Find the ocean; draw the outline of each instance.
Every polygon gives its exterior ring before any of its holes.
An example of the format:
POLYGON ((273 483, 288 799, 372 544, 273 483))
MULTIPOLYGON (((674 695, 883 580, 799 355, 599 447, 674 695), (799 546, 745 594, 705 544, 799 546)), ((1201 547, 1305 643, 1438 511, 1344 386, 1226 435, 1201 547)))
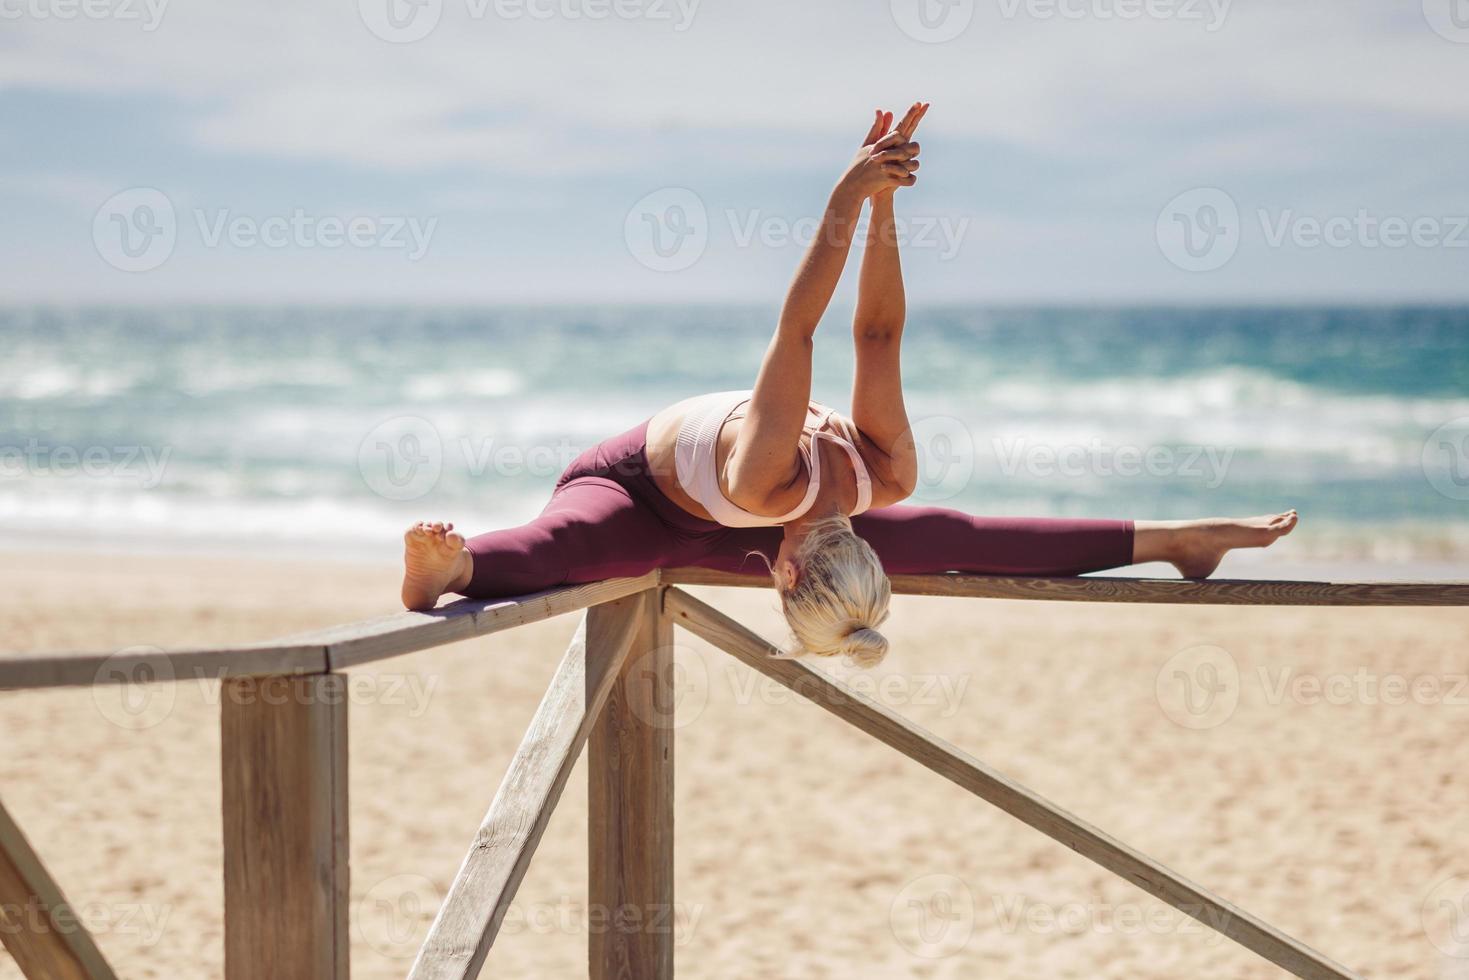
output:
MULTIPOLYGON (((396 553, 402 528, 418 518, 451 520, 469 532, 525 521, 539 510, 560 471, 579 451, 689 394, 750 386, 777 313, 767 306, 448 309, 336 308, 0 308, 0 539, 9 544, 366 557, 396 553)), ((1303 516, 1298 532, 1270 553, 1284 561, 1469 569, 1469 308, 1011 309, 922 307, 911 310, 904 341, 905 389, 923 460, 918 500, 982 513, 1157 518, 1252 514, 1297 507, 1303 516)), ((817 337, 814 397, 846 412, 853 361, 846 316, 833 310, 817 337)))

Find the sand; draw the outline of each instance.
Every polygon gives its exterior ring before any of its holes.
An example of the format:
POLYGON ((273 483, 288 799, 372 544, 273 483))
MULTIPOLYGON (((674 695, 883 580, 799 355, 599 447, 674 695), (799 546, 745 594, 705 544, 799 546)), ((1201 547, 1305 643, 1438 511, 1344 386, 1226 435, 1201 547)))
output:
MULTIPOLYGON (((878 698, 1083 817, 1354 968, 1374 977, 1469 978, 1469 919, 1448 919, 1469 875, 1469 686, 1464 686, 1469 612, 1450 610, 1259 610, 899 599, 890 627, 894 656, 860 680, 878 698), (1198 677, 1200 662, 1239 672, 1233 691, 1201 714, 1185 710, 1177 670, 1198 677), (1401 698, 1393 679, 1422 677, 1426 686, 1401 698)), ((677 755, 678 974, 683 978, 1014 977, 1080 978, 1277 977, 1281 972, 683 633, 677 755)), ((222 953, 217 688, 188 681, 127 713, 111 689, 0 693, 0 793, 125 978, 218 977, 222 953)), ((354 977, 402 977, 576 623, 569 617, 354 671, 350 761, 354 977)), ((0 648, 11 650, 173 645, 263 638, 390 611, 397 581, 394 568, 284 561, 11 553, 2 562, 0 648)), ((487 977, 585 977, 585 762, 572 778, 488 963, 487 977)), ((782 634, 766 593, 698 590, 774 640, 782 634)), ((19 974, 0 952, 0 979, 19 974)))

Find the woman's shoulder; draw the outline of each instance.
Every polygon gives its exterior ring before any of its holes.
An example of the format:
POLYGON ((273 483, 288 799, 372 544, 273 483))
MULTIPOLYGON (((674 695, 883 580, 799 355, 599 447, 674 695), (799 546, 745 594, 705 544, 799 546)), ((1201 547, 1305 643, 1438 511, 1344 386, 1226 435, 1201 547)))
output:
POLYGON ((911 496, 910 479, 905 479, 905 470, 911 468, 903 466, 903 461, 896 459, 875 440, 862 431, 848 416, 833 411, 831 418, 832 423, 857 449, 868 471, 872 484, 872 508, 881 507, 901 502, 911 496))

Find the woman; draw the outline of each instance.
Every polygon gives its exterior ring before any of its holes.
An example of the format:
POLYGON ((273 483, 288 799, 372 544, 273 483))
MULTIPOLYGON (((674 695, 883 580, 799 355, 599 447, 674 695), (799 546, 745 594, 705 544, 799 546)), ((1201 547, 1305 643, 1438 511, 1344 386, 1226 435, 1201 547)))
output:
POLYGON ((894 506, 914 492, 918 463, 903 400, 899 359, 905 304, 895 229, 894 193, 917 182, 919 145, 911 139, 929 106, 916 103, 892 131, 893 115, 879 110, 863 145, 831 194, 818 234, 801 261, 752 391, 711 394, 674 404, 632 430, 585 451, 563 474, 545 511, 527 526, 464 538, 449 524, 419 523, 407 532, 402 600, 412 610, 430 609, 446 591, 480 599, 527 593, 559 585, 638 575, 655 568, 695 565, 727 570, 747 569, 752 555, 766 561, 799 653, 845 655, 862 666, 878 663, 889 645, 877 629, 889 612, 888 572, 1071 575, 1157 560, 1172 562, 1186 577, 1205 577, 1232 548, 1266 546, 1295 527, 1296 512, 1248 519, 1177 522, 982 518, 940 508, 894 506), (853 330, 857 362, 850 418, 810 401, 813 337, 845 264, 862 206, 872 203, 853 330))

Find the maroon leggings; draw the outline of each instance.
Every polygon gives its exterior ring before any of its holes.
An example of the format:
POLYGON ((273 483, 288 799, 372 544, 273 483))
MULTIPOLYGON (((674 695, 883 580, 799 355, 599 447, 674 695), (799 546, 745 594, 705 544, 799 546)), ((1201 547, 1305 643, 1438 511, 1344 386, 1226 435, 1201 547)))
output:
MULTIPOLYGON (((646 423, 583 452, 560 478, 549 503, 538 517, 524 526, 477 535, 466 542, 474 560, 472 578, 462 594, 478 599, 526 594, 557 586, 642 574, 661 567, 697 566, 728 571, 765 571, 765 564, 749 553, 758 551, 773 561, 783 536, 781 527, 730 528, 693 516, 663 495, 647 470, 646 423)), ((874 547, 888 573, 938 573, 950 571, 1010 575, 1072 575, 1131 565, 1134 529, 1132 521, 993 517, 977 517, 944 508, 900 505, 872 510, 853 519, 854 529, 874 547)))

